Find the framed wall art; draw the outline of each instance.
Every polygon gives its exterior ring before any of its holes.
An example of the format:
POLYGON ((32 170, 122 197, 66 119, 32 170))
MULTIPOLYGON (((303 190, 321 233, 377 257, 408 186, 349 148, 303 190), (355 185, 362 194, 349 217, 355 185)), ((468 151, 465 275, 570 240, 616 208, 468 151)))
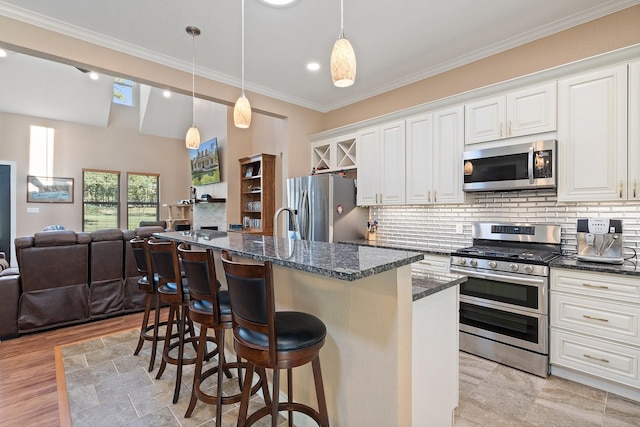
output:
POLYGON ((74 203, 74 178, 27 176, 27 202, 38 203, 74 203))

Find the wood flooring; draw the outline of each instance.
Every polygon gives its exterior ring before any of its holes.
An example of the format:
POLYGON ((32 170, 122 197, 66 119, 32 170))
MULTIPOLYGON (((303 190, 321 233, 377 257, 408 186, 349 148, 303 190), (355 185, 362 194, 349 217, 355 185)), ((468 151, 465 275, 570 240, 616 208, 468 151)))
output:
MULTIPOLYGON (((54 356, 54 347, 93 338, 141 326, 143 312, 131 314, 49 331, 34 333, 0 342, 0 426, 60 426, 56 377, 56 368, 54 356)), ((163 317, 166 318, 168 308, 163 310, 163 317)))

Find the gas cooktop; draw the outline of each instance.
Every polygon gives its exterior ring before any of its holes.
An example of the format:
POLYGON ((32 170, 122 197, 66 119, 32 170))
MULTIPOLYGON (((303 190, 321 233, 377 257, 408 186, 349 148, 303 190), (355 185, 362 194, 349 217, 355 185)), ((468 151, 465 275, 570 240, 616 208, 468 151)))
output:
POLYGON ((512 248, 496 246, 480 246, 476 245, 474 246, 458 249, 455 253, 459 255, 463 255, 476 258, 483 258, 501 260, 513 260, 535 262, 547 264, 560 255, 558 253, 546 250, 540 250, 524 248, 512 248))

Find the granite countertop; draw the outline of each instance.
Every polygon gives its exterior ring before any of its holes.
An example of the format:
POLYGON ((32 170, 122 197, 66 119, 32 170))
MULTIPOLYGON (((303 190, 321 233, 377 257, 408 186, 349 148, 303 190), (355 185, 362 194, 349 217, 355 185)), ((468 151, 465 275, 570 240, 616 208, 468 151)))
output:
MULTIPOLYGON (((467 278, 466 276, 453 273, 434 271, 425 272, 424 267, 420 273, 416 273, 412 274, 412 294, 414 302, 421 299, 438 292, 465 282, 467 278)), ((395 249, 399 249, 418 252, 424 254, 429 254, 446 256, 450 256, 450 250, 427 248, 416 245, 404 245, 378 238, 377 240, 373 241, 363 239, 361 240, 347 241, 342 243, 362 246, 395 249)))
POLYGON ((435 272, 436 271, 426 274, 412 275, 412 285, 413 302, 438 292, 463 283, 467 280, 466 276, 451 273, 435 272))
POLYGON ((434 248, 416 244, 404 243, 399 243, 378 237, 377 239, 372 241, 363 239, 359 240, 345 241, 340 243, 383 248, 396 249, 419 252, 425 254, 449 256, 455 249, 434 248))
POLYGON ((561 268, 586 271, 604 273, 609 273, 636 276, 640 276, 640 269, 637 265, 638 260, 636 259, 625 260, 622 265, 582 261, 578 261, 575 255, 571 256, 562 256, 552 261, 549 266, 552 268, 561 268))
POLYGON ((217 250, 227 250, 232 254, 260 261, 270 261, 274 264, 315 274, 347 281, 353 281, 416 262, 424 258, 424 254, 413 251, 354 245, 284 239, 267 236, 239 233, 231 233, 209 230, 154 233, 155 236, 181 242, 185 242, 195 246, 217 250))

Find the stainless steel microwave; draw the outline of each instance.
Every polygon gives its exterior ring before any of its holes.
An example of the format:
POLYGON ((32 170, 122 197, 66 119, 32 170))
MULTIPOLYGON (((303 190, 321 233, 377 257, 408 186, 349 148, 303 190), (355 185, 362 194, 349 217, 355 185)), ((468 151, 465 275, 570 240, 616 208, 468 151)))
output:
POLYGON ((556 154, 557 140, 546 140, 527 143, 508 145, 501 147, 463 152, 463 191, 468 192, 493 191, 506 191, 528 189, 556 188, 557 184, 556 175, 556 154))

